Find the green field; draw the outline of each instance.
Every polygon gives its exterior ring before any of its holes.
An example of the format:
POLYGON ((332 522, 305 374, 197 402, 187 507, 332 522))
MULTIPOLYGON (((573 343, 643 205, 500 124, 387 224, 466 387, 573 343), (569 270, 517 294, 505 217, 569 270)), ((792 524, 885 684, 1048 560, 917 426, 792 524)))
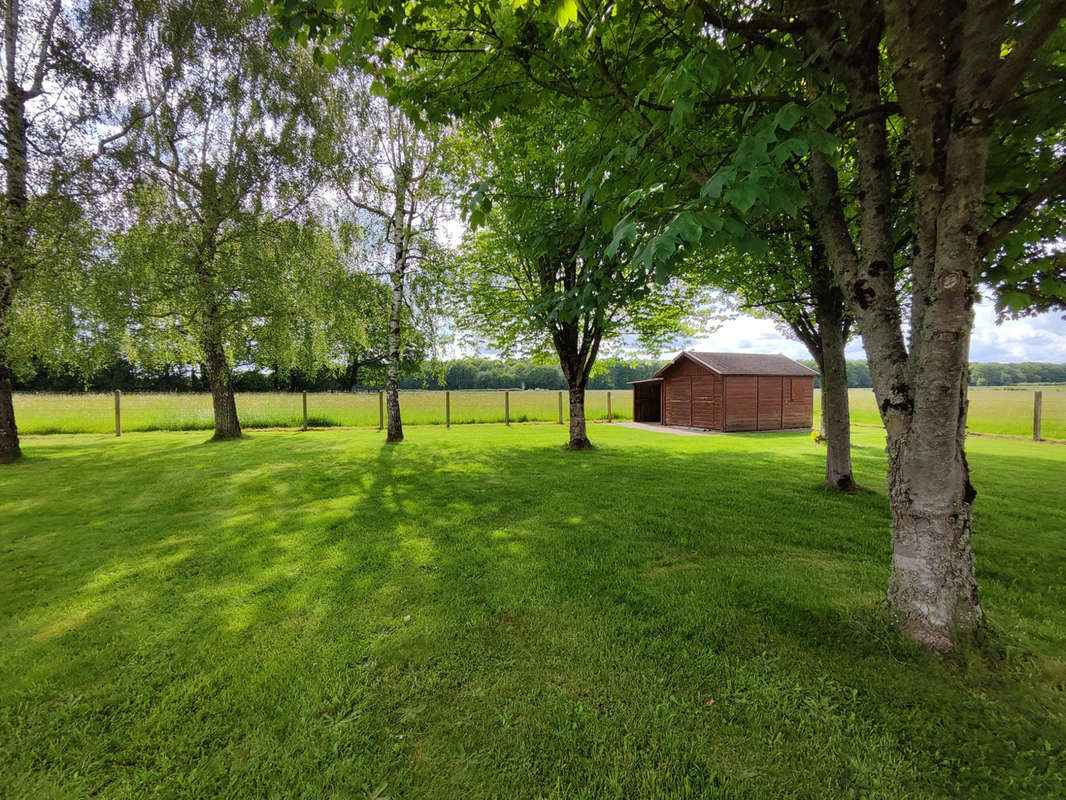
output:
MULTIPOLYGON (((24 434, 99 433, 114 432, 114 397, 109 394, 16 393, 14 401, 19 431, 24 434)), ((121 398, 123 431, 178 430, 207 430, 213 426, 210 394, 128 393, 121 398)), ((377 427, 379 420, 379 393, 308 393, 309 424, 313 427, 377 427)), ((300 393, 245 393, 236 396, 241 423, 248 428, 296 428, 302 425, 302 398, 300 393)), ((505 395, 503 391, 455 391, 451 393, 451 419, 453 424, 503 422, 505 417, 505 395)), ((558 421, 558 391, 532 390, 509 392, 510 417, 513 422, 558 421)), ((405 425, 445 424, 445 392, 401 391, 401 412, 405 425)), ((586 418, 594 420, 607 418, 607 391, 588 391, 586 396, 586 418)), ((612 418, 625 419, 631 418, 631 391, 612 390, 612 418)), ((567 396, 563 393, 564 421, 569 419, 567 396)))
MULTIPOLYGON (((1066 385, 1051 385, 1036 387, 974 387, 970 391, 969 431, 977 433, 1031 437, 1034 388, 1043 391, 1043 437, 1066 441, 1066 385)), ((114 402, 112 394, 71 394, 15 393, 15 408, 20 433, 30 435, 65 433, 105 433, 114 431, 114 402)), ((175 430, 209 430, 212 426, 211 400, 208 394, 133 393, 122 396, 123 431, 175 430)), ((308 395, 309 424, 313 427, 377 427, 379 416, 377 392, 373 393, 313 393, 308 395)), ((303 424, 300 393, 249 393, 236 396, 241 423, 247 428, 296 428, 303 424)), ((499 391, 455 391, 451 393, 452 424, 504 422, 504 393, 499 391)), ((558 391, 510 391, 510 415, 513 422, 558 420, 558 391)), ((443 391, 401 391, 401 411, 405 424, 445 424, 445 399, 443 391)), ((880 421, 871 389, 851 389, 852 422, 879 426, 880 421)), ((594 390, 587 393, 586 417, 594 421, 607 418, 607 391, 594 390)), ((631 419, 632 403, 630 390, 611 390, 613 419, 631 419)), ((819 400, 815 394, 815 417, 819 414, 819 400)), ((569 418, 564 392, 564 420, 569 418)))
MULTIPOLYGON (((1046 439, 1066 440, 1066 384, 999 387, 969 387, 968 430, 973 433, 1031 437, 1033 432, 1034 391, 1042 391, 1042 436, 1046 439)), ((851 419, 854 424, 882 425, 872 389, 850 389, 849 393, 851 408, 851 419)), ((819 400, 816 391, 815 414, 819 414, 819 400)))
POLYGON ((825 452, 803 433, 682 437, 605 425, 591 426, 595 452, 570 453, 555 425, 410 428, 405 444, 388 447, 377 430, 259 431, 237 442, 207 444, 202 432, 40 438, 27 441, 25 459, 0 471, 0 792, 3 798, 845 798, 1045 798, 1066 796, 1066 515, 1062 502, 1066 447, 1018 441, 975 438, 968 451, 978 494, 974 543, 983 602, 996 632, 986 648, 946 664, 898 638, 880 606, 890 562, 882 432, 855 430, 855 477, 872 491, 846 496, 819 489, 825 452))

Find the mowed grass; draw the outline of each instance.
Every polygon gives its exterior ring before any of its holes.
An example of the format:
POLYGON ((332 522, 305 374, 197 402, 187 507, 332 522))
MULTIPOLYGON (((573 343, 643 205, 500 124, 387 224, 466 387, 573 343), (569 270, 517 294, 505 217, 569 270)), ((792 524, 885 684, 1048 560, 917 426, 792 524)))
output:
MULTIPOLYGON (((1034 391, 1042 391, 1042 438, 1066 441, 1066 385, 1059 384, 1003 387, 969 387, 968 432, 981 434, 1031 437, 1033 432, 1034 391)), ((851 423, 878 426, 882 424, 872 389, 849 389, 851 423)), ((820 416, 820 398, 816 389, 814 410, 816 419, 820 416)))
POLYGON ((403 445, 387 446, 377 431, 258 432, 241 441, 207 444, 203 432, 28 439, 25 460, 0 471, 0 792, 4 798, 367 798, 836 798, 1061 797, 1066 795, 1066 446, 991 439, 973 440, 969 448, 977 501, 975 547, 983 601, 996 632, 988 648, 946 664, 898 639, 880 606, 890 564, 882 432, 855 430, 855 474, 869 491, 845 497, 818 489, 825 453, 803 433, 686 437, 594 424, 592 453, 568 453, 557 426, 411 428, 403 445))
MULTIPOLYGON (((115 425, 114 398, 112 394, 17 393, 13 396, 19 433, 33 435, 63 433, 113 433, 115 425)), ((122 431, 183 430, 207 430, 213 427, 211 395, 205 393, 126 393, 121 398, 122 431)), ((379 393, 308 393, 308 422, 311 427, 376 427, 379 422, 379 393)), ((236 396, 239 418, 245 428, 294 428, 302 426, 302 393, 241 393, 236 396)), ((501 391, 452 391, 451 396, 451 424, 504 422, 505 418, 505 393, 501 391)), ((559 412, 558 391, 530 390, 509 392, 511 422, 557 421, 559 412)), ((402 422, 417 425, 445 424, 446 400, 444 391, 400 391, 402 422)), ((607 390, 590 390, 586 397, 586 418, 594 420, 607 419, 607 390)), ((632 403, 630 390, 611 390, 612 419, 631 419, 632 403)), ((568 398, 563 392, 563 419, 569 421, 568 398)))

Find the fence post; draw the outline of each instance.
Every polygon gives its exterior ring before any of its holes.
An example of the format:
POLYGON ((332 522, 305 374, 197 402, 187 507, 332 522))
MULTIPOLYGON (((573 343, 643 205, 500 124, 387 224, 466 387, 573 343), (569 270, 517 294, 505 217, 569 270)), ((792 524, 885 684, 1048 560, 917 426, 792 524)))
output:
POLYGON ((559 391, 558 394, 558 424, 562 425, 564 424, 563 415, 563 392, 559 391))
POLYGON ((115 412, 115 436, 120 438, 121 434, 121 390, 116 389, 114 392, 115 412))
POLYGON ((611 393, 611 391, 607 390, 607 422, 610 423, 612 422, 611 393))
POLYGON ((505 424, 509 426, 510 425, 509 408, 509 391, 505 391, 505 424))
POLYGON ((446 391, 446 428, 450 428, 450 391, 446 391))
POLYGON ((1037 390, 1034 394, 1033 441, 1041 441, 1042 435, 1041 427, 1042 421, 1042 392, 1037 390))
POLYGON ((384 424, 384 398, 383 391, 379 391, 379 431, 383 430, 384 424))
POLYGON ((306 431, 308 428, 307 398, 307 393, 305 389, 302 394, 302 409, 303 427, 302 429, 306 431))

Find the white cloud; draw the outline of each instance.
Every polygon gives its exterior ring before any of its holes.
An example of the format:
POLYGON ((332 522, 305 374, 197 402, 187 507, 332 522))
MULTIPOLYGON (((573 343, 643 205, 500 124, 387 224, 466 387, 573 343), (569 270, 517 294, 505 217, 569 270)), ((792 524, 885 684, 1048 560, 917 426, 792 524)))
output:
MULTIPOLYGON (((975 362, 1037 362, 1066 363, 1066 321, 1055 313, 996 324, 994 306, 990 303, 979 303, 975 309, 975 327, 971 338, 970 359, 975 362)), ((689 349, 716 352, 780 353, 795 359, 809 359, 810 355, 802 343, 782 335, 771 320, 742 315, 726 322, 712 334, 698 340, 689 349)), ((847 358, 852 359, 866 359, 861 342, 857 336, 847 347, 847 358)))

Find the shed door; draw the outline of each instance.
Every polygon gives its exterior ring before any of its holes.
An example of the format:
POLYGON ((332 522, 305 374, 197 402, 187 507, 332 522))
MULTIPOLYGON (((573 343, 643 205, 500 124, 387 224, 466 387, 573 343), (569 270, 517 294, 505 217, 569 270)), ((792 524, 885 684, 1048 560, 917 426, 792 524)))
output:
POLYGON ((664 383, 665 405, 666 405, 664 420, 667 425, 691 426, 691 378, 679 376, 667 379, 664 383))
POLYGON ((782 397, 783 385, 782 378, 775 376, 771 377, 759 376, 758 381, 758 430, 773 430, 782 428, 782 397))

